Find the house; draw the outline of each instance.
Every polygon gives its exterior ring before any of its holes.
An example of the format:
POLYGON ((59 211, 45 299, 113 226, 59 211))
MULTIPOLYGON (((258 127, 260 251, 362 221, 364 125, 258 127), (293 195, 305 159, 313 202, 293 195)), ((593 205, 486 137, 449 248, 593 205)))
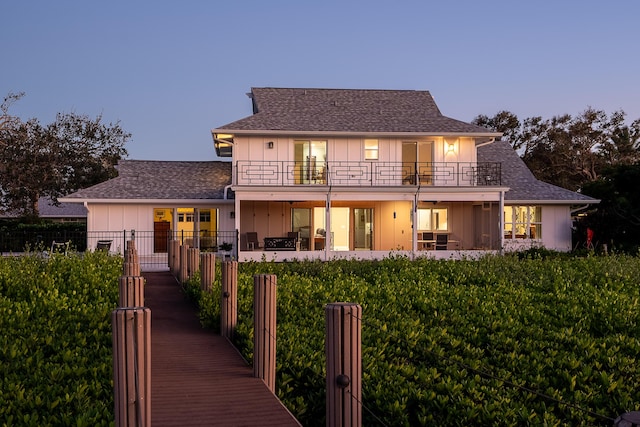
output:
POLYGON ((598 202, 592 198, 538 181, 507 142, 499 141, 500 133, 444 116, 428 91, 277 88, 252 88, 250 95, 254 114, 211 130, 217 155, 232 161, 204 162, 178 162, 120 161, 118 177, 60 199, 65 202, 82 201, 88 209, 88 228, 98 239, 99 231, 135 230, 153 234, 156 244, 147 251, 158 254, 166 250, 166 237, 172 236, 197 247, 216 246, 232 237, 238 260, 330 259, 340 257, 381 258, 395 252, 415 256, 442 258, 540 246, 563 251, 571 250, 571 218, 573 210, 598 202))
POLYGON ((473 252, 498 251, 505 247, 515 249, 537 245, 558 250, 571 250, 571 211, 573 206, 598 202, 588 197, 537 181, 507 142, 495 142, 501 134, 442 115, 429 92, 404 90, 355 90, 287 88, 253 88, 249 95, 253 105, 253 115, 211 130, 218 156, 231 157, 234 166, 232 184, 235 195, 236 228, 241 235, 239 259, 259 259, 262 255, 257 249, 267 249, 273 259, 300 257, 326 259, 337 257, 381 258, 392 251, 447 258, 457 251, 473 252))
POLYGON ((112 179, 68 195, 60 200, 69 203, 82 202, 87 209, 88 248, 96 248, 98 240, 112 240, 112 250, 122 253, 127 241, 135 238, 139 255, 166 254, 168 238, 175 238, 186 244, 204 249, 215 249, 225 241, 232 241, 236 239, 233 231, 233 192, 229 190, 231 167, 229 162, 209 161, 158 161, 122 160, 117 164, 118 176, 112 179))
MULTIPOLYGON (((55 203, 48 197, 40 197, 38 200, 38 209, 40 218, 54 222, 76 222, 81 223, 86 221, 87 213, 86 209, 83 205, 75 203, 55 203)), ((0 212, 0 219, 10 219, 19 218, 20 216, 14 212, 0 212)))

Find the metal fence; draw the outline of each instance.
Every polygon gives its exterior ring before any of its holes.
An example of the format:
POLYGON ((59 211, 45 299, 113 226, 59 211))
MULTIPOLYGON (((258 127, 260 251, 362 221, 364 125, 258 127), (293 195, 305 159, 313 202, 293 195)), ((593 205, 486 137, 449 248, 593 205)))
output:
POLYGON ((237 258, 238 240, 238 232, 234 230, 230 231, 199 232, 166 230, 160 231, 119 230, 115 231, 55 230, 51 231, 35 230, 13 230, 0 231, 0 250, 3 254, 33 251, 52 251, 57 243, 67 243, 70 250, 78 252, 92 251, 98 249, 107 250, 112 254, 124 254, 127 241, 133 240, 140 259, 141 269, 145 271, 168 268, 167 250, 171 240, 178 240, 181 245, 198 248, 202 251, 215 252, 237 258))
POLYGON ((3 229, 0 233, 0 252, 4 253, 19 253, 27 251, 33 251, 50 250, 55 242, 64 243, 69 242, 70 247, 80 252, 84 252, 87 248, 87 234, 86 230, 53 230, 31 229, 3 229))

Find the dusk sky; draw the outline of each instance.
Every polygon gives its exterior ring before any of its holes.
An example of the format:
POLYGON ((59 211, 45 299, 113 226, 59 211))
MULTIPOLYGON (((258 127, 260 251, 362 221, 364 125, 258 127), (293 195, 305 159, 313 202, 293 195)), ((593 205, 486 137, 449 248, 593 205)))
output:
POLYGON ((10 112, 25 120, 36 117, 45 125, 54 120, 56 112, 73 112, 120 123, 132 136, 127 148, 131 159, 162 160, 216 160, 210 130, 251 114, 251 102, 246 95, 252 87, 292 87, 362 89, 405 89, 430 91, 444 115, 468 122, 481 113, 490 116, 504 109, 523 119, 531 116, 578 115, 590 106, 610 114, 621 109, 627 113, 627 123, 640 118, 640 1, 544 0, 533 2, 499 0, 399 1, 280 1, 120 1, 21 0, 3 2, 0 12, 1 63, 0 68, 0 99, 12 92, 26 92, 25 97, 13 105, 10 112))

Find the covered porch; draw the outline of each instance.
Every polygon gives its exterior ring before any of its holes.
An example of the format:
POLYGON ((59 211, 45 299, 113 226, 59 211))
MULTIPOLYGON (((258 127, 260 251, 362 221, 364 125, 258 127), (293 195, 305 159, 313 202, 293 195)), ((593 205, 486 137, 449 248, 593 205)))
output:
POLYGON ((375 196, 376 200, 363 200, 362 194, 356 196, 343 193, 317 195, 316 200, 295 200, 293 195, 272 195, 271 200, 236 200, 236 211, 241 213, 236 223, 239 232, 238 261, 311 259, 326 260, 344 258, 379 259, 395 254, 413 257, 426 256, 437 258, 448 258, 462 256, 473 256, 499 250, 502 246, 501 209, 500 200, 449 200, 445 197, 423 197, 413 194, 370 194, 369 199, 375 196))

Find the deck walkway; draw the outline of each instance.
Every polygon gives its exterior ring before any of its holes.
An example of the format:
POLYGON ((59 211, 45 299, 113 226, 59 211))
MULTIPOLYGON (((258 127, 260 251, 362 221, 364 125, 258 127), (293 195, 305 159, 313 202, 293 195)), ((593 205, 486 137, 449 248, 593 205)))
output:
POLYGON ((253 371, 229 342, 218 334, 202 329, 193 306, 185 300, 177 282, 169 272, 146 272, 145 305, 151 309, 151 347, 152 369, 151 392, 151 420, 153 426, 301 426, 298 422, 261 380, 253 377, 253 371))

